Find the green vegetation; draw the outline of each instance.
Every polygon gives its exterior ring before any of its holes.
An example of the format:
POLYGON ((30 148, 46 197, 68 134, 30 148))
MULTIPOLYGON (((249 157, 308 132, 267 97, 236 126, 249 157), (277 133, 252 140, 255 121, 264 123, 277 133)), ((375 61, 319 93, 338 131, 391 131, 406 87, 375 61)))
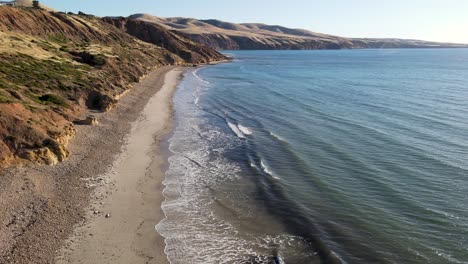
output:
POLYGON ((65 44, 69 42, 69 39, 62 34, 61 33, 58 33, 54 34, 49 34, 49 36, 48 40, 52 42, 54 42, 60 44, 65 44))
POLYGON ((9 103, 13 102, 12 99, 5 96, 1 94, 0 95, 0 104, 5 103, 9 103))
MULTIPOLYGON (((137 81, 155 67, 182 62, 179 56, 159 46, 139 41, 122 31, 118 25, 100 18, 95 18, 82 13, 78 16, 31 9, 2 9, 0 28, 4 42, 0 49, 0 101, 2 110, 1 121, 5 125, 0 133, 0 141, 7 139, 12 142, 4 152, 4 146, 0 152, 0 162, 27 150, 48 146, 53 151, 57 151, 60 159, 64 156, 63 150, 56 145, 50 145, 64 132, 70 132, 64 126, 74 121, 80 113, 86 109, 105 111, 111 108, 117 101, 115 97, 130 88, 131 83, 137 81), (9 106, 5 103, 16 103, 9 106)), ((24 157, 40 163, 51 156, 39 153, 33 157, 24 157)), ((173 35, 162 31, 148 32, 155 38, 173 35)), ((179 40, 175 38, 169 41, 180 48, 179 40)), ((145 25, 140 30, 146 30, 145 25)))
POLYGON ((90 65, 91 66, 99 67, 105 65, 107 62, 105 55, 101 54, 93 54, 86 51, 82 51, 84 52, 71 52, 69 53, 76 57, 79 62, 90 65))
POLYGON ((65 52, 70 52, 70 48, 68 46, 64 45, 65 46, 60 46, 62 47, 58 50, 65 52))
POLYGON ((86 65, 77 65, 69 61, 63 60, 58 58, 46 60, 37 59, 25 54, 9 55, 0 55, 1 64, 0 65, 0 90, 5 92, 1 94, 0 102, 4 103, 14 101, 14 97, 11 91, 23 90, 23 94, 34 102, 39 103, 50 103, 64 107, 68 106, 65 99, 57 96, 54 91, 61 93, 69 91, 80 84, 82 85, 90 82, 85 73, 91 68, 86 65))
POLYGON ((57 48, 49 42, 47 41, 42 41, 38 42, 34 42, 44 50, 46 51, 53 52, 57 51, 57 48))
POLYGON ((52 103, 60 106, 67 107, 68 105, 64 99, 57 95, 53 94, 45 94, 47 95, 40 96, 38 99, 42 102, 48 103, 52 103))
POLYGON ((45 86, 52 88, 58 84, 62 80, 83 80, 83 72, 89 69, 88 67, 81 65, 75 65, 70 62, 65 61, 61 62, 52 60, 40 60, 24 54, 19 54, 17 55, 10 55, 9 58, 0 58, 3 62, 0 65, 0 74, 4 76, 2 80, 4 84, 6 81, 17 85, 26 86, 45 86))
POLYGON ((0 103, 11 103, 17 100, 14 99, 16 99, 15 96, 12 95, 15 94, 17 95, 18 94, 14 91, 9 92, 8 90, 3 88, 4 87, 0 87, 0 103))
POLYGON ((0 89, 6 89, 13 88, 13 86, 7 82, 3 79, 1 79, 5 77, 0 76, 0 89))

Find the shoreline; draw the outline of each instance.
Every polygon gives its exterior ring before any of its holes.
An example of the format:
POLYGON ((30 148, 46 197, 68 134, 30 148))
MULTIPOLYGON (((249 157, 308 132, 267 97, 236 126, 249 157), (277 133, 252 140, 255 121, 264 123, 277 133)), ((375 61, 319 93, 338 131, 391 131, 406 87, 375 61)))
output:
POLYGON ((132 123, 132 129, 123 147, 123 151, 115 161, 110 171, 101 177, 108 179, 113 183, 97 188, 96 195, 103 198, 94 200, 88 211, 88 220, 86 224, 77 228, 55 263, 169 263, 166 255, 164 238, 155 230, 154 226, 165 217, 161 207, 164 198, 162 193, 163 189, 164 172, 163 167, 167 159, 162 150, 161 143, 172 129, 173 114, 172 103, 172 98, 184 70, 179 69, 173 69, 164 75, 164 83, 157 93, 150 99, 136 122, 132 123))
POLYGON ((171 129, 173 112, 172 105, 172 96, 176 89, 184 68, 179 66, 165 66, 152 71, 146 78, 133 86, 112 111, 104 113, 93 113, 99 122, 98 126, 77 126, 78 133, 69 145, 70 155, 69 159, 55 166, 22 166, 1 171, 0 194, 0 235, 0 263, 71 263, 168 263, 164 250, 165 246, 164 240, 153 227, 164 217, 161 207, 164 173, 161 169, 167 158, 161 153, 160 142, 171 129))

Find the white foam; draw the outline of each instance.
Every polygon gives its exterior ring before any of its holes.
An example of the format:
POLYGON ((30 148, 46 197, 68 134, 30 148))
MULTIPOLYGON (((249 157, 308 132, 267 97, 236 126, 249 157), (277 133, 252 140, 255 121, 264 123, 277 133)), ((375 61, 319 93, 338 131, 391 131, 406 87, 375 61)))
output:
POLYGON ((230 128, 239 138, 244 139, 246 138, 242 131, 238 128, 239 127, 229 122, 227 122, 229 127, 230 127, 230 128))
POLYGON ((211 83, 207 81, 200 77, 197 73, 199 70, 198 68, 197 70, 193 71, 193 75, 200 81, 203 83, 208 84, 209 84, 211 83))
MULTIPOLYGON (((240 146, 244 143, 239 140, 233 140, 233 135, 224 128, 218 126, 201 117, 204 113, 192 103, 194 99, 193 95, 194 89, 199 89, 195 86, 187 86, 187 92, 179 93, 175 99, 176 111, 178 122, 170 141, 169 149, 173 154, 168 160, 169 166, 163 183, 165 187, 163 193, 165 200, 162 205, 165 218, 155 226, 156 231, 164 237, 166 246, 165 251, 170 263, 210 263, 222 264, 249 263, 254 256, 260 263, 269 263, 273 246, 286 258, 283 252, 296 256, 308 253, 301 238, 283 234, 267 234, 259 236, 257 232, 252 233, 239 229, 239 225, 234 218, 227 220, 223 215, 223 209, 217 207, 218 201, 230 201, 229 205, 242 215, 242 219, 250 217, 250 212, 254 212, 255 197, 246 197, 238 200, 239 195, 245 193, 243 187, 243 169, 239 164, 228 159, 222 154, 240 146), (230 188, 234 186, 240 189, 230 188)), ((227 123, 238 137, 245 138, 245 136, 237 125, 227 123)), ((260 170, 260 164, 251 164, 260 170)))
POLYGON ((285 264, 285 262, 282 257, 278 254, 277 258, 278 256, 278 263, 283 264, 285 264))
POLYGON ((275 179, 280 180, 280 178, 274 175, 274 174, 267 165, 264 165, 266 164, 262 161, 264 160, 261 161, 261 166, 264 172, 266 173, 275 179))
POLYGON ((253 132, 250 128, 243 126, 239 124, 238 127, 241 132, 246 135, 250 135, 254 133, 253 132))
POLYGON ((272 175, 272 173, 269 169, 262 160, 261 162, 261 166, 265 173, 266 173, 270 175, 272 175))
POLYGON ((276 134, 272 132, 270 132, 270 135, 281 141, 286 142, 288 142, 286 140, 276 134))

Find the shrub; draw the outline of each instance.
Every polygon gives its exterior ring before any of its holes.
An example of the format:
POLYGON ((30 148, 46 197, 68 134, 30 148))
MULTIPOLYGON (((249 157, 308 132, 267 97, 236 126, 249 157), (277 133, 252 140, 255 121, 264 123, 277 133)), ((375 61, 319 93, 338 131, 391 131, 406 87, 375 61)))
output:
POLYGON ((61 46, 60 51, 67 52, 71 51, 70 50, 68 46, 61 46))
POLYGON ((42 102, 47 102, 55 104, 61 106, 66 107, 67 105, 66 101, 64 99, 57 95, 51 94, 45 94, 47 95, 40 96, 38 99, 42 102))
POLYGON ((0 104, 3 103, 9 103, 13 102, 11 99, 4 96, 0 94, 0 104))
POLYGON ((86 52, 70 52, 70 54, 71 54, 77 58, 79 62, 93 66, 98 66, 96 67, 102 66, 106 64, 106 58, 104 55, 100 54, 91 54, 91 53, 84 51, 86 52))
POLYGON ((53 42, 57 43, 62 44, 69 42, 68 38, 64 35, 60 33, 56 33, 58 34, 49 34, 49 35, 48 39, 53 42))

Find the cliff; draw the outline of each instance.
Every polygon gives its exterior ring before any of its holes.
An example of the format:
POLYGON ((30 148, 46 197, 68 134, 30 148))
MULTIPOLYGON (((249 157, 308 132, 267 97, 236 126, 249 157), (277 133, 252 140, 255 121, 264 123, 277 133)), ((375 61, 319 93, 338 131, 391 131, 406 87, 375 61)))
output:
POLYGON ((15 164, 30 161, 41 164, 55 164, 67 158, 69 154, 66 147, 69 139, 74 137, 76 123, 84 123, 80 119, 87 110, 107 111, 111 109, 122 95, 151 70, 164 65, 174 65, 202 63, 225 58, 221 54, 154 25, 146 27, 141 22, 131 23, 126 26, 134 33, 140 27, 149 32, 154 44, 141 41, 123 31, 124 26, 120 24, 116 27, 97 17, 83 14, 77 15, 52 12, 37 9, 0 6, 0 166, 15 164))
POLYGON ((161 26, 167 30, 178 33, 180 35, 212 48, 222 50, 252 50, 256 49, 263 50, 273 50, 277 49, 292 50, 323 49, 347 49, 370 48, 451 48, 468 47, 468 45, 463 44, 441 43, 417 40, 395 39, 378 39, 348 38, 318 33, 300 29, 293 29, 280 26, 251 23, 236 24, 212 19, 208 20, 200 20, 189 18, 162 18, 144 14, 137 14, 130 16, 131 19, 143 21, 161 26))
POLYGON ((178 34, 171 32, 156 24, 144 21, 125 18, 122 17, 116 18, 105 17, 104 21, 115 26, 116 27, 141 40, 164 48, 177 55, 188 62, 199 63, 208 63, 214 61, 218 61, 226 59, 225 56, 214 50, 189 39, 183 37, 178 34))

